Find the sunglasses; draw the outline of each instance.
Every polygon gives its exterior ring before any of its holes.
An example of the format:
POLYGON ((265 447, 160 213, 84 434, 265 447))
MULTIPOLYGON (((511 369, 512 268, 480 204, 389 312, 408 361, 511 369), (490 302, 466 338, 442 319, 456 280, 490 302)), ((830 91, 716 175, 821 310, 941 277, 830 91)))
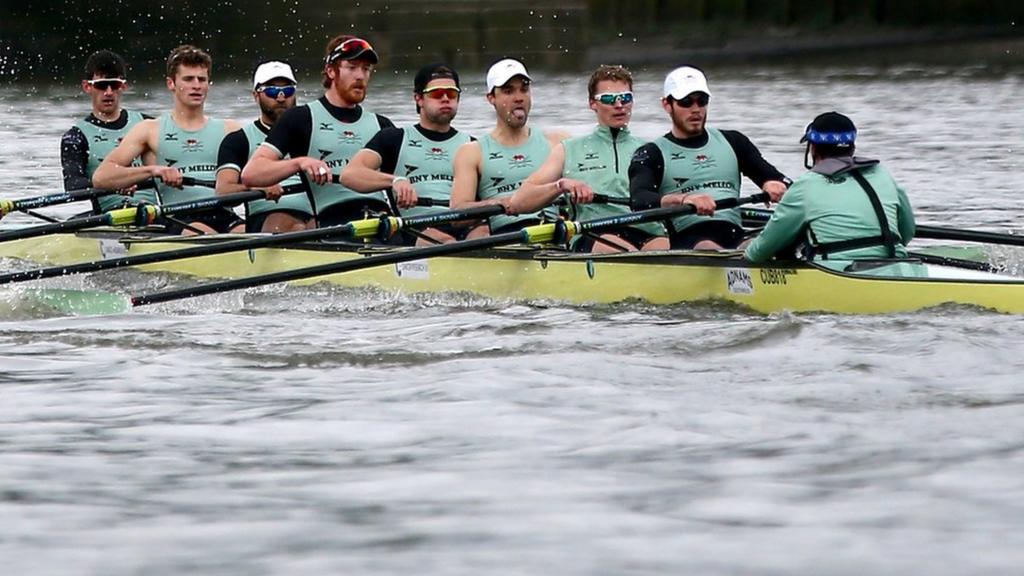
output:
POLYGON ((444 96, 451 100, 458 99, 461 91, 458 87, 434 87, 422 91, 422 94, 426 97, 434 99, 442 99, 444 96))
POLYGON ((344 41, 335 48, 327 57, 326 62, 330 64, 339 59, 351 59, 366 51, 372 52, 376 57, 376 53, 369 41, 359 38, 351 38, 344 41))
POLYGON ((683 108, 691 108, 695 103, 700 107, 705 107, 709 104, 710 97, 708 94, 702 93, 697 93, 697 96, 688 95, 681 99, 674 100, 683 108))
POLYGON ((285 86, 262 86, 256 89, 256 91, 264 94, 271 99, 276 99, 279 95, 283 93, 286 99, 292 97, 296 92, 296 85, 287 85, 285 86))
POLYGON ((632 103, 634 99, 633 93, 630 91, 619 93, 603 93, 594 95, 594 100, 598 101, 602 104, 609 105, 614 105, 617 101, 621 101, 624 105, 632 103))
POLYGON ((94 88, 100 91, 105 91, 109 89, 116 91, 122 88, 126 84, 126 80, 114 78, 114 79, 105 78, 103 79, 98 79, 88 80, 87 83, 94 88))

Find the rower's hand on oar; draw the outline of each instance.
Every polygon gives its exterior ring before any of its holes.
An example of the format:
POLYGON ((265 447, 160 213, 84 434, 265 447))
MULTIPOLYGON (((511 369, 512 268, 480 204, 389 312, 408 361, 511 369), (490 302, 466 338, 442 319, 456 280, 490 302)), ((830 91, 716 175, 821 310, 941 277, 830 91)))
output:
POLYGON ((281 197, 283 195, 284 191, 283 187, 279 185, 274 185, 272 186, 261 189, 264 191, 266 201, 267 200, 277 202, 281 197))
POLYGON ((413 186, 406 177, 397 177, 393 180, 392 187, 395 200, 399 208, 409 208, 417 205, 418 196, 413 186))
POLYGON ((116 193, 121 195, 128 196, 133 196, 138 189, 138 185, 134 185, 118 190, 117 189, 116 193))
POLYGON ((330 182, 332 175, 330 169, 324 161, 315 158, 309 157, 304 157, 299 160, 299 171, 305 173, 309 179, 321 186, 330 182))
POLYGON ((715 211, 715 201, 710 195, 704 194, 691 194, 673 193, 662 196, 661 203, 661 207, 666 207, 679 206, 687 204, 694 206, 698 215, 713 215, 715 211))
POLYGON ((556 188, 562 193, 566 194, 573 203, 582 204, 592 203, 594 200, 594 191, 589 185, 581 181, 569 178, 560 178, 556 183, 556 188))
MULTIPOLYGON (((784 182, 776 180, 772 180, 764 183, 761 190, 769 195, 771 202, 778 203, 782 198, 788 188, 784 182)), ((766 201, 765 205, 769 207, 770 203, 766 201)))
POLYGON ((164 184, 164 185, 176 188, 182 188, 183 176, 182 172, 176 168, 168 166, 150 166, 150 173, 152 177, 160 179, 164 184))

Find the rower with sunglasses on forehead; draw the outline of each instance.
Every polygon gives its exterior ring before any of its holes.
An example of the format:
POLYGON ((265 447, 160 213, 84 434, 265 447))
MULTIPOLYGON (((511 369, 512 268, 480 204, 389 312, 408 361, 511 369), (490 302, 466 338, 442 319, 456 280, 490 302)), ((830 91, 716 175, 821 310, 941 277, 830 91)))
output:
POLYGON ((795 247, 803 258, 833 269, 887 275, 926 276, 926 269, 918 263, 894 260, 908 258, 906 247, 916 232, 914 214, 906 193, 878 160, 855 156, 857 129, 849 117, 834 111, 818 115, 807 127, 800 141, 806 143, 805 164, 809 171, 797 178, 776 208, 771 218, 760 234, 745 250, 745 257, 752 262, 764 262, 776 256, 792 259, 795 247))
MULTIPOLYGON (((461 91, 458 73, 443 63, 425 65, 414 75, 413 96, 420 122, 409 128, 388 127, 377 133, 343 170, 341 178, 343 184, 358 192, 370 192, 391 188, 403 216, 418 216, 446 210, 450 199, 453 176, 453 160, 459 146, 471 141, 472 137, 450 126, 458 111, 461 91), (443 202, 443 206, 415 206, 419 197, 443 202)), ((411 236, 405 239, 407 244, 425 245, 457 241, 464 231, 451 225, 443 225, 422 230, 423 237, 411 236)))
MULTIPOLYGON (((181 45, 172 50, 166 62, 166 88, 174 94, 174 106, 171 112, 155 119, 145 120, 133 127, 118 146, 107 156, 94 175, 94 183, 98 188, 117 189, 137 184, 150 178, 160 179, 156 191, 144 190, 136 192, 135 197, 151 203, 172 204, 211 198, 215 193, 212 188, 196 185, 183 185, 183 176, 209 181, 215 178, 218 152, 221 142, 227 134, 241 128, 237 121, 210 117, 205 114, 205 105, 211 83, 212 59, 205 51, 190 45, 181 45), (143 166, 132 166, 136 158, 142 158, 143 166)), ((244 223, 231 209, 222 208, 204 213, 190 215, 186 221, 171 220, 166 223, 168 232, 187 235, 244 231, 244 223)))
MULTIPOLYGON (((121 101, 127 86, 127 76, 126 63, 120 55, 108 50, 101 50, 90 55, 85 66, 85 76, 81 83, 82 90, 92 98, 92 112, 80 120, 61 137, 61 160, 64 188, 67 191, 93 187, 92 176, 103 160, 118 144, 134 125, 151 116, 122 108, 121 101)), ((98 213, 120 208, 135 202, 130 195, 137 188, 131 185, 117 194, 102 196, 93 200, 93 210, 98 213)))
POLYGON ((740 246, 745 238, 738 209, 714 211, 715 200, 739 197, 742 176, 746 176, 776 202, 783 196, 790 181, 764 158, 750 140, 740 132, 706 127, 707 113, 711 94, 704 74, 698 69, 686 66, 674 70, 665 78, 662 105, 673 123, 670 132, 636 150, 629 167, 630 193, 634 210, 690 204, 696 207, 697 214, 679 216, 666 223, 672 248, 705 250, 734 249, 740 246))
MULTIPOLYGON (((290 65, 280 61, 268 61, 256 66, 253 77, 253 97, 260 110, 260 117, 224 138, 219 150, 216 183, 216 193, 229 194, 247 190, 241 182, 241 171, 266 137, 272 127, 284 113, 296 106, 297 81, 290 65)), ((274 233, 304 230, 312 226, 313 220, 312 208, 307 194, 292 194, 282 197, 283 189, 279 183, 265 188, 266 199, 249 202, 246 207, 246 232, 261 232, 274 233)), ((283 184, 299 184, 299 178, 293 176, 283 184)))
MULTIPOLYGON (((491 66, 486 77, 487 99, 496 111, 496 127, 477 141, 463 145, 456 153, 451 203, 452 209, 462 209, 476 206, 497 204, 507 206, 513 193, 527 177, 540 167, 552 147, 568 137, 566 132, 546 132, 529 128, 527 122, 532 103, 531 79, 524 65, 516 59, 504 59, 491 66)), ((540 211, 515 215, 504 214, 491 217, 486 224, 474 226, 467 234, 469 239, 516 230, 546 220, 554 220, 558 216, 555 208, 547 208, 540 211)))
POLYGON ((339 35, 327 43, 322 79, 325 94, 314 102, 298 106, 288 111, 278 120, 242 171, 242 182, 249 187, 273 186, 296 174, 310 185, 316 226, 326 227, 364 218, 367 213, 390 213, 386 195, 378 190, 368 193, 360 193, 334 181, 344 167, 380 129, 394 125, 387 117, 364 110, 362 106, 374 68, 380 58, 368 41, 349 35, 339 35))
MULTIPOLYGON (((592 75, 588 83, 589 106, 596 114, 598 125, 589 135, 568 139, 553 147, 544 164, 524 181, 509 203, 508 210, 511 214, 527 213, 551 204, 559 195, 566 194, 576 206, 575 219, 586 220, 628 213, 628 206, 607 203, 593 204, 595 192, 616 198, 629 199, 628 166, 633 153, 643 143, 628 131, 634 101, 632 75, 624 67, 602 65, 592 75)), ((572 247, 575 251, 600 253, 638 250, 667 249, 668 243, 663 225, 656 223, 628 227, 594 237, 582 236, 577 238, 572 247)))

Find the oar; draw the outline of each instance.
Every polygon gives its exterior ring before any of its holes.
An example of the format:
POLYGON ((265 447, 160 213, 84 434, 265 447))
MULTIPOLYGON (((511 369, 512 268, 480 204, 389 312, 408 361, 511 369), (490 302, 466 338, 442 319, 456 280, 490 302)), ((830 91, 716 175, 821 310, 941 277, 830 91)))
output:
MULTIPOLYGON (((116 191, 91 188, 85 188, 18 200, 0 199, 0 219, 13 211, 20 211, 25 212, 44 207, 93 199, 117 193, 116 191)), ((215 183, 211 181, 199 180, 189 177, 185 177, 182 184, 214 187, 215 183)), ((152 188, 156 185, 151 180, 138 187, 139 190, 152 188)))
POLYGON ((148 204, 114 210, 103 214, 48 224, 4 231, 0 232, 0 242, 30 238, 58 233, 78 231, 93 227, 106 226, 143 226, 151 224, 162 216, 168 217, 206 211, 222 207, 238 205, 244 202, 265 198, 264 191, 247 191, 238 193, 161 206, 148 204))
MULTIPOLYGON (((517 243, 538 244, 567 241, 574 235, 586 232, 596 232, 619 227, 660 220, 683 214, 693 213, 696 207, 688 205, 659 208, 581 222, 559 222, 530 226, 517 231, 480 238, 405 250, 399 250, 358 259, 279 272, 135 296, 130 299, 133 307, 264 285, 352 271, 432 257, 463 253, 517 243)), ((725 199, 716 202, 716 209, 726 209, 749 203, 764 202, 768 196, 764 193, 746 197, 725 199)))
POLYGON ((361 220, 330 227, 212 243, 180 249, 87 262, 73 265, 57 266, 0 274, 0 284, 4 284, 134 266, 278 246, 342 237, 366 238, 377 237, 385 239, 402 229, 427 227, 443 223, 496 215, 504 212, 503 206, 491 205, 408 218, 386 217, 361 220))

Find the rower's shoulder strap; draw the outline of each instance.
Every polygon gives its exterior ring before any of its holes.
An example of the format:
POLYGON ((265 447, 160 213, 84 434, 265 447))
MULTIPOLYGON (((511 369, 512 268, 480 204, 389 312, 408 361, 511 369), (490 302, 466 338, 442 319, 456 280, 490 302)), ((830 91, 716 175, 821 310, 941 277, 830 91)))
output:
POLYGON ((888 220, 877 193, 871 184, 864 176, 862 172, 865 168, 857 168, 848 172, 861 187, 867 195, 870 201, 879 223, 882 239, 887 251, 889 258, 894 258, 896 254, 895 238, 890 228, 888 220))

